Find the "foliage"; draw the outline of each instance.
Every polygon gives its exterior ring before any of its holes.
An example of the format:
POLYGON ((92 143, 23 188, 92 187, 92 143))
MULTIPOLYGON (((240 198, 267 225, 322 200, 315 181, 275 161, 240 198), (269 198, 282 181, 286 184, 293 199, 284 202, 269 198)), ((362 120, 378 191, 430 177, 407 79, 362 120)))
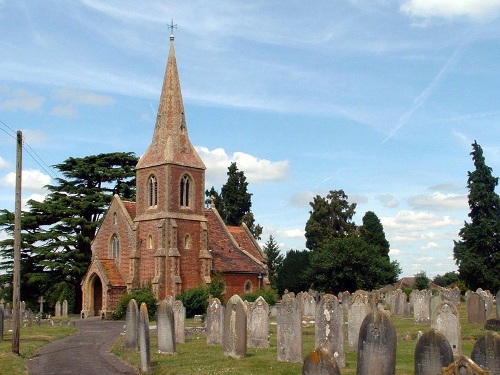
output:
POLYGON ((278 273, 283 263, 284 258, 284 254, 281 254, 279 246, 272 235, 270 235, 268 240, 263 247, 263 251, 267 257, 268 277, 270 282, 271 288, 277 288, 278 280, 278 273))
POLYGON ((274 305, 278 302, 279 298, 279 296, 277 290, 272 288, 268 288, 270 289, 261 289, 255 292, 245 294, 241 295, 241 298, 249 302, 255 302, 256 299, 261 296, 263 297, 269 306, 273 306, 274 305))
POLYGON ((310 263, 309 259, 310 251, 306 250, 298 251, 300 250, 289 250, 286 254, 281 267, 278 271, 278 291, 281 295, 286 289, 290 292, 298 293, 302 291, 306 291, 310 288, 310 284, 307 278, 307 274, 306 273, 310 263))
POLYGON ((429 285, 430 280, 427 276, 425 271, 420 271, 414 275, 415 279, 414 286, 413 284, 413 289, 422 290, 427 289, 429 285))
POLYGON ((347 197, 343 190, 331 190, 325 198, 317 195, 310 204, 312 208, 310 215, 305 227, 306 247, 311 250, 323 247, 326 243, 335 238, 341 238, 346 237, 356 231, 356 225, 351 221, 355 213, 356 203, 349 204, 347 197))
POLYGON ((73 284, 63 281, 56 284, 52 285, 49 289, 47 293, 47 301, 49 306, 55 306, 56 302, 59 301, 62 303, 65 299, 68 303, 68 311, 75 311, 75 292, 73 284))
POLYGON ((210 190, 206 190, 205 194, 207 198, 205 202, 209 203, 213 202, 223 220, 227 225, 238 226, 244 223, 256 239, 260 240, 263 228, 259 225, 255 224, 255 220, 251 208, 251 198, 252 194, 247 191, 248 187, 248 183, 243 171, 239 171, 235 162, 232 162, 228 169, 227 175, 228 177, 227 182, 222 186, 220 195, 213 186, 210 190))
POLYGON ((453 271, 451 272, 447 272, 443 275, 436 275, 432 281, 433 281, 433 283, 442 287, 446 287, 450 286, 459 282, 459 276, 457 272, 453 271))
POLYGON ((208 301, 210 293, 206 286, 199 286, 185 291, 176 296, 177 299, 181 301, 186 309, 186 317, 191 319, 195 315, 201 315, 205 314, 208 306, 208 301))
POLYGON ((220 274, 216 273, 211 277, 211 281, 208 287, 208 294, 214 298, 218 298, 221 302, 222 303, 224 303, 224 299, 225 283, 223 278, 220 274))
POLYGON ((498 178, 492 176, 492 169, 486 165, 482 149, 475 141, 472 145, 473 150, 471 153, 474 164, 475 170, 468 173, 468 181, 467 186, 469 190, 468 200, 470 209, 469 217, 471 222, 465 222, 459 233, 461 241, 454 241, 454 256, 460 277, 470 289, 474 290, 480 287, 492 290, 500 289, 500 243, 500 199, 494 188, 498 185, 498 178))
POLYGON ((142 303, 146 303, 148 314, 149 320, 155 320, 156 311, 157 307, 157 301, 154 296, 150 286, 145 288, 139 288, 135 289, 129 294, 124 295, 120 300, 117 307, 112 314, 112 318, 115 320, 120 320, 126 318, 126 312, 128 304, 131 299, 135 299, 137 303, 138 307, 140 307, 142 303))
MULTIPOLYGON (((109 153, 77 158, 69 158, 62 163, 55 166, 65 178, 56 178, 56 184, 46 186, 49 192, 42 203, 31 199, 27 203, 28 211, 23 211, 21 219, 22 233, 21 256, 21 291, 25 300, 36 300, 42 295, 49 297, 58 290, 51 290, 55 285, 68 284, 65 290, 73 289, 77 294, 76 299, 77 311, 80 307, 80 282, 88 268, 91 257, 91 243, 114 194, 118 194, 127 199, 133 198, 135 194, 135 174, 134 169, 137 159, 133 153, 109 153)), ((0 242, 1 269, 11 275, 12 273, 14 214, 6 210, 0 210, 0 230, 4 230, 10 237, 0 242)))
POLYGON ((367 243, 377 248, 380 255, 388 257, 390 249, 390 245, 385 236, 383 226, 379 219, 375 213, 371 211, 367 211, 362 219, 362 225, 359 229, 360 235, 367 243))

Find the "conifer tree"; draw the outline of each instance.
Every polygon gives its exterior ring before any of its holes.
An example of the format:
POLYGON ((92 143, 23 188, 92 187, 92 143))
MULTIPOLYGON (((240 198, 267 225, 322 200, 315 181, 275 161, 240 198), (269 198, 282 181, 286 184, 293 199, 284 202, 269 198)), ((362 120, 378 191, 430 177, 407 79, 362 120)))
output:
POLYGON ((272 288, 277 289, 278 277, 278 273, 283 263, 284 258, 284 254, 281 254, 279 246, 272 235, 270 235, 268 241, 264 244, 263 250, 267 257, 267 263, 269 276, 269 280, 272 288))

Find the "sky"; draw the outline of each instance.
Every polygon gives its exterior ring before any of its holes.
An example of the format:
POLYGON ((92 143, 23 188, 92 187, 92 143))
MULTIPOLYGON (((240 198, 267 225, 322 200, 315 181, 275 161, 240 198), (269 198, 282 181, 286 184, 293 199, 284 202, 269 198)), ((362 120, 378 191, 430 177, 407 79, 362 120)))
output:
POLYGON ((405 277, 424 270, 429 277, 457 270, 453 255, 454 241, 468 216, 467 173, 474 168, 470 153, 475 139, 481 146, 494 176, 500 176, 500 0, 336 0, 311 2, 297 1, 149 1, 117 0, 44 1, 0 0, 0 209, 14 210, 15 131, 21 130, 26 141, 23 159, 23 200, 44 198, 43 186, 53 183, 58 171, 48 168, 69 158, 110 152, 133 152, 140 157, 151 142, 168 52, 171 21, 175 24, 175 49, 190 139, 207 166, 206 185, 220 190, 231 162, 235 161, 248 179, 255 221, 264 227, 262 245, 272 234, 283 251, 305 249, 304 230, 314 195, 326 196, 330 190, 344 190, 350 203, 357 203, 355 221, 359 226, 366 211, 373 211, 380 219, 391 247, 390 258, 399 262, 405 277))

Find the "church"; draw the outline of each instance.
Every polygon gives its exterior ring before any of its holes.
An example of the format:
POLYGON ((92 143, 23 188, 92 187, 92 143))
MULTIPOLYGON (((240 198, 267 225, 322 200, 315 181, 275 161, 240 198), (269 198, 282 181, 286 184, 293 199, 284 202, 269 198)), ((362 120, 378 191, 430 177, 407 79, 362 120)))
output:
POLYGON ((121 297, 135 288, 150 286, 157 300, 163 299, 168 295, 175 295, 200 285, 209 285, 214 274, 220 275, 225 283, 225 295, 228 300, 232 295, 252 292, 269 285, 265 254, 246 226, 226 226, 213 204, 206 208, 204 200, 205 182, 205 166, 189 139, 174 48, 174 38, 171 34, 169 53, 152 141, 149 147, 136 165, 136 202, 126 201, 115 195, 91 246, 92 256, 89 268, 81 284, 83 297, 82 316, 96 316, 109 317, 117 305, 121 297))

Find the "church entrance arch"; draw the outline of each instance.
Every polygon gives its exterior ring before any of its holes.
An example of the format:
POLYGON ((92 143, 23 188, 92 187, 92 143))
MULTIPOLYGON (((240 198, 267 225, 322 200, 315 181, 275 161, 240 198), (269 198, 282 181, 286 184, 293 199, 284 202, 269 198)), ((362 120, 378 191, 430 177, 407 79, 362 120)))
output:
POLYGON ((99 311, 102 310, 102 305, 103 289, 101 279, 96 275, 94 279, 93 286, 93 294, 92 292, 93 298, 93 315, 95 316, 99 316, 99 311))

